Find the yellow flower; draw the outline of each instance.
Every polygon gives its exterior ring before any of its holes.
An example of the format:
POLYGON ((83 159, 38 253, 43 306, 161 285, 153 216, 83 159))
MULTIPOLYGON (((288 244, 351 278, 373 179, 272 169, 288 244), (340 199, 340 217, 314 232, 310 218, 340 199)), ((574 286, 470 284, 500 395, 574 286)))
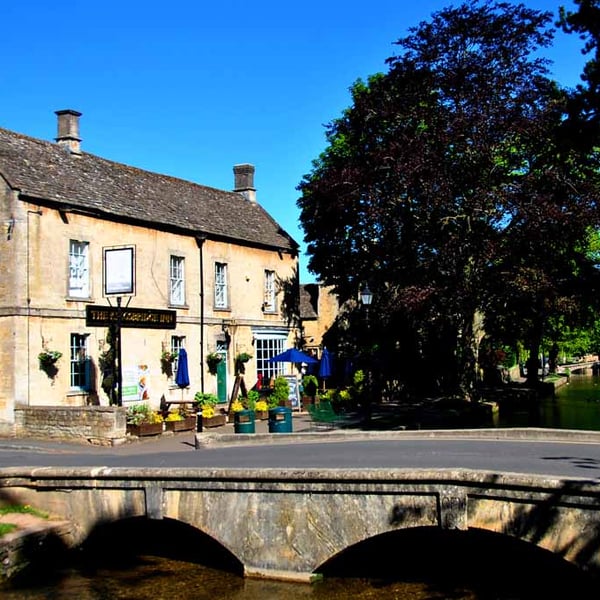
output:
POLYGON ((255 409, 256 411, 260 411, 262 412, 267 410, 268 408, 267 402, 264 400, 258 400, 255 405, 255 409))
POLYGON ((204 406, 202 409, 202 417, 205 418, 210 418, 214 416, 215 415, 215 411, 213 407, 211 406, 204 406))
POLYGON ((244 406, 238 398, 237 400, 236 400, 232 403, 231 410, 234 412, 238 412, 242 410, 244 410, 244 406))

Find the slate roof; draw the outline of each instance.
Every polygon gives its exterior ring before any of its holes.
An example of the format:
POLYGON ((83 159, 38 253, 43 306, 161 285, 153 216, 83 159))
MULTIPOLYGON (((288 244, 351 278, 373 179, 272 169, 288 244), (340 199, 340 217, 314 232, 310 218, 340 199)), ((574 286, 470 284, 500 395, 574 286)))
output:
POLYGON ((79 155, 72 155, 57 144, 33 138, 0 128, 0 173, 12 188, 19 190, 22 196, 48 204, 88 212, 103 218, 131 221, 162 230, 173 230, 190 235, 204 234, 210 239, 219 239, 247 245, 270 248, 296 253, 298 245, 259 204, 248 200, 240 193, 221 190, 114 162, 83 152, 79 155))
POLYGON ((314 320, 318 319, 318 302, 319 286, 316 284, 302 284, 300 287, 300 295, 299 306, 300 318, 304 320, 314 320))

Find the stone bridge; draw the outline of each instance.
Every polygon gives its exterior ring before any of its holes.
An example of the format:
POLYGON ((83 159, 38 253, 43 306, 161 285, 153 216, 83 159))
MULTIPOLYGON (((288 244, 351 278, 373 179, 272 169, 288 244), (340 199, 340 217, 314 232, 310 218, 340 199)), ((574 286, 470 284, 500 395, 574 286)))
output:
POLYGON ((236 557, 245 576, 309 581, 322 565, 346 549, 386 533, 413 528, 435 528, 445 530, 481 530, 515 538, 556 554, 597 578, 600 571, 600 482, 513 474, 496 474, 465 470, 420 471, 392 469, 290 470, 268 469, 244 470, 219 469, 39 468, 12 467, 0 469, 2 502, 27 503, 73 523, 68 542, 74 548, 83 542, 97 526, 136 517, 179 521, 208 535, 236 557))

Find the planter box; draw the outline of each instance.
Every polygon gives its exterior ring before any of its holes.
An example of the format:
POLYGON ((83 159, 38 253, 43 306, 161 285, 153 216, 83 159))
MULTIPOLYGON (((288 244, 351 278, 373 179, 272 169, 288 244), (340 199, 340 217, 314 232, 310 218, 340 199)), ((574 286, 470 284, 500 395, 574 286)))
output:
POLYGON ((202 419, 203 428, 209 428, 214 427, 221 426, 226 424, 227 416, 225 415, 217 415, 208 418, 204 417, 202 419))
POLYGON ((165 421, 165 427, 166 431, 170 431, 175 432, 192 430, 196 428, 196 416, 190 416, 178 421, 165 421))
POLYGON ((139 425, 127 424, 126 429, 128 434, 140 437, 143 436, 149 436, 162 434, 163 430, 163 423, 143 423, 139 425))

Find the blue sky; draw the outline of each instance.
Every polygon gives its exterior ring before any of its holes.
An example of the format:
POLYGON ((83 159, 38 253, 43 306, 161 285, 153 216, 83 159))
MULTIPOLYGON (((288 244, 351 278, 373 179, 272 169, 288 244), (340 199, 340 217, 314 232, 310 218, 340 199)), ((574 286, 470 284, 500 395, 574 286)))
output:
MULTIPOLYGON (((82 150, 116 161, 223 189, 233 189, 233 164, 252 163, 256 168, 257 199, 305 250, 296 202, 298 185, 325 146, 324 126, 350 104, 349 88, 355 80, 386 69, 384 60, 395 53, 393 42, 434 12, 457 2, 438 0, 372 0, 366 3, 331 0, 292 2, 264 0, 222 0, 216 3, 191 0, 153 1, 23 0, 3 4, 2 13, 0 88, 0 127, 51 141, 57 136, 55 110, 69 108, 81 111, 82 150)), ((576 86, 585 60, 580 53, 582 43, 575 35, 558 34, 554 46, 544 54, 553 61, 552 76, 564 86, 576 86)), ((573 2, 525 1, 527 7, 557 13, 560 4, 574 10, 573 2)), ((300 257, 302 283, 314 281, 303 252, 300 257)))

